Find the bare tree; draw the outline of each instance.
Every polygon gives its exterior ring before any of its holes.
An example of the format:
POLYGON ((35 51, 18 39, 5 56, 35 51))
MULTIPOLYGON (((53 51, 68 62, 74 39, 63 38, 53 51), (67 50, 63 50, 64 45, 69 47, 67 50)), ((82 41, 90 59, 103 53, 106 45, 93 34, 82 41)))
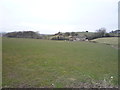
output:
POLYGON ((104 37, 106 33, 106 28, 101 28, 97 30, 96 30, 98 35, 101 37, 104 37))

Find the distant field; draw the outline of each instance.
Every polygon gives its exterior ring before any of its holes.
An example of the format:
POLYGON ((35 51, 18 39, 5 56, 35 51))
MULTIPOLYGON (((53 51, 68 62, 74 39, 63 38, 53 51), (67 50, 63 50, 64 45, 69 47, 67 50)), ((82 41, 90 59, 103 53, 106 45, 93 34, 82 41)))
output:
POLYGON ((92 40, 93 41, 95 41, 101 43, 109 44, 114 45, 118 45, 118 37, 109 37, 105 38, 100 38, 92 40))
POLYGON ((48 40, 30 39, 22 39, 8 38, 4 38, 3 41, 3 49, 2 47, 3 53, 3 78, 2 76, 3 81, 2 83, 3 87, 58 87, 89 87, 109 87, 116 86, 118 81, 117 75, 118 73, 118 50, 108 45, 98 43, 80 42, 75 42, 55 41, 48 40))
POLYGON ((83 36, 87 35, 88 36, 93 35, 95 33, 93 32, 78 32, 77 31, 78 35, 83 36))
POLYGON ((100 43, 109 44, 114 46, 115 47, 119 47, 120 49, 120 46, 117 44, 120 44, 118 41, 119 38, 120 40, 120 38, 116 37, 109 37, 105 38, 100 38, 92 40, 93 41, 100 43))

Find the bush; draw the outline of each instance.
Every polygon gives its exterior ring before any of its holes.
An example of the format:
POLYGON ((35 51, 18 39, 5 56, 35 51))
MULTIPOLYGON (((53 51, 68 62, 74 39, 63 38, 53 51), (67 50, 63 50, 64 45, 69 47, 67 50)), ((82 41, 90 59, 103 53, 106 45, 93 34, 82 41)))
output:
POLYGON ((52 40, 68 40, 70 39, 62 36, 55 36, 50 39, 52 40))
POLYGON ((107 33, 106 32, 105 37, 110 37, 110 35, 111 34, 107 33))

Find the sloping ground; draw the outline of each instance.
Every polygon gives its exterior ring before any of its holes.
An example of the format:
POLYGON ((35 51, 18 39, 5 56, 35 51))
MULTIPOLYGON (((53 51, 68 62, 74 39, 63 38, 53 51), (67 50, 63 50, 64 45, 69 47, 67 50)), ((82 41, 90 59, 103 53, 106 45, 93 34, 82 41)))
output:
POLYGON ((90 36, 94 34, 94 32, 78 32, 77 31, 78 35, 83 36, 90 36))
MULTIPOLYGON (((95 33, 93 32, 74 32, 77 34, 81 37, 91 36, 95 33)), ((47 35, 47 36, 50 40, 54 35, 47 35)), ((66 38, 69 38, 67 35, 66 38)), ((66 33, 61 33, 64 34, 66 33)), ((71 33, 70 31, 69 33, 71 33)))
POLYGON ((3 87, 25 87, 23 88, 30 87, 61 87, 77 87, 81 88, 86 87, 88 88, 93 87, 117 87, 118 79, 118 52, 116 49, 112 48, 108 45, 101 44, 97 43, 81 42, 75 42, 55 41, 47 40, 27 39, 4 38, 3 41, 3 78, 2 76, 3 81, 2 83, 3 87))
POLYGON ((115 48, 120 48, 120 42, 119 41, 120 37, 109 37, 105 38, 100 38, 92 40, 90 41, 98 42, 99 43, 103 43, 109 45, 110 45, 115 48))

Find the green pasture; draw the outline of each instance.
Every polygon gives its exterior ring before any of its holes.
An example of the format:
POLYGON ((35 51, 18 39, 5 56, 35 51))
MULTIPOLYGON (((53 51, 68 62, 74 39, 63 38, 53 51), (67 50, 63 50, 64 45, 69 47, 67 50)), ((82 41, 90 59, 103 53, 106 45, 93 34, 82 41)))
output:
POLYGON ((3 69, 2 80, 3 78, 2 85, 4 87, 54 87, 58 88, 67 87, 96 87, 107 87, 112 86, 110 87, 115 87, 117 86, 118 78, 117 79, 118 73, 118 50, 108 45, 103 44, 99 43, 81 42, 58 41, 47 40, 33 39, 29 39, 7 38, 3 38, 2 43, 3 43, 2 52, 3 59, 2 62, 2 71, 3 69))
POLYGON ((100 38, 92 40, 93 41, 95 41, 99 43, 110 44, 111 45, 118 46, 119 41, 118 43, 118 41, 120 38, 116 37, 109 37, 105 38, 100 38))

